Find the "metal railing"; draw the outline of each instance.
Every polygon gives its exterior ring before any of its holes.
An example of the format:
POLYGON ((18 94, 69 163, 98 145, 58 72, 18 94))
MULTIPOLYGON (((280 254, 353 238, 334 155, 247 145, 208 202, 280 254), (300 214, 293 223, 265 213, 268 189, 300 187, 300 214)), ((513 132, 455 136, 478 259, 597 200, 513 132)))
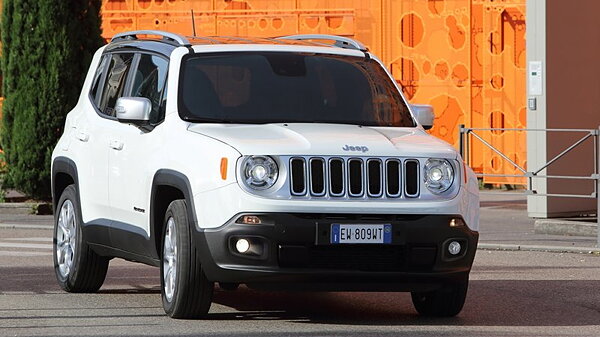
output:
POLYGON ((596 208, 597 228, 597 246, 600 247, 600 146, 600 127, 597 129, 528 129, 506 128, 468 128, 461 124, 459 130, 459 151, 464 161, 470 165, 470 156, 466 155, 472 147, 471 142, 472 137, 494 152, 511 165, 523 174, 498 174, 476 173, 476 176, 483 177, 527 178, 527 188, 524 194, 536 196, 576 198, 593 199, 597 200, 596 208), (483 138, 481 135, 477 134, 478 131, 486 131, 497 132, 501 131, 528 132, 567 132, 584 134, 581 138, 569 146, 564 150, 537 169, 529 170, 522 167, 483 138), (555 175, 542 174, 542 172, 558 160, 584 143, 590 138, 593 139, 593 162, 594 166, 593 173, 589 176, 555 175), (584 180, 594 181, 593 192, 588 194, 539 193, 534 188, 533 183, 534 179, 561 179, 584 180))

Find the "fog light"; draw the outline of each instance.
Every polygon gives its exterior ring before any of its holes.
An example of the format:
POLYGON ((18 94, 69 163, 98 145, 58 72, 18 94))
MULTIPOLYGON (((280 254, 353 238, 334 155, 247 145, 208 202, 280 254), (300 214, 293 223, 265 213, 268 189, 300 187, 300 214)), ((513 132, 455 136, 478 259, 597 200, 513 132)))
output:
POLYGON ((462 248, 460 243, 456 241, 452 241, 448 246, 448 252, 452 255, 457 255, 461 252, 461 248, 462 248))
POLYGON ((248 240, 244 239, 238 239, 235 246, 237 251, 242 254, 248 252, 250 248, 250 244, 248 240))
POLYGON ((246 224, 261 224, 261 220, 258 216, 250 215, 245 215, 241 217, 235 222, 239 223, 246 224))
POLYGON ((450 220, 449 225, 451 227, 457 227, 464 226, 465 224, 463 220, 459 218, 454 218, 450 220))

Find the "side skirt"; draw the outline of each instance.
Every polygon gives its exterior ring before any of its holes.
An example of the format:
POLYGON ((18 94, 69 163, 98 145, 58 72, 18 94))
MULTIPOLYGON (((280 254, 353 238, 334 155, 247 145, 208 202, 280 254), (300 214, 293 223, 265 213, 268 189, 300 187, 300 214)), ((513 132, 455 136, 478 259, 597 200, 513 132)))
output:
POLYGON ((137 262, 156 267, 159 267, 161 261, 158 259, 151 258, 147 256, 140 255, 122 250, 117 248, 95 243, 88 243, 93 250, 100 255, 113 258, 121 258, 133 262, 137 262))
POLYGON ((157 255, 153 240, 140 233, 134 232, 137 227, 120 223, 116 223, 107 219, 98 219, 83 225, 83 234, 91 248, 99 255, 112 258, 116 257, 153 266, 160 266, 160 259, 157 255))

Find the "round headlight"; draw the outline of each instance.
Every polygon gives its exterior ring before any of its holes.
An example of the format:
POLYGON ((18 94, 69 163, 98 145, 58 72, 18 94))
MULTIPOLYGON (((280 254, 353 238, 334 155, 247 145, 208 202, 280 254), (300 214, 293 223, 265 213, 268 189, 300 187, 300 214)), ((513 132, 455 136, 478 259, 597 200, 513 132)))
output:
POLYGON ((276 162, 271 158, 267 156, 250 156, 244 160, 242 165, 243 179, 244 183, 250 188, 260 190, 269 188, 275 184, 278 176, 278 168, 276 162))
POLYGON ((433 193, 437 194, 442 193, 448 190, 451 186, 454 180, 454 172, 451 164, 447 160, 439 159, 429 159, 426 164, 424 172, 425 184, 428 189, 433 193))

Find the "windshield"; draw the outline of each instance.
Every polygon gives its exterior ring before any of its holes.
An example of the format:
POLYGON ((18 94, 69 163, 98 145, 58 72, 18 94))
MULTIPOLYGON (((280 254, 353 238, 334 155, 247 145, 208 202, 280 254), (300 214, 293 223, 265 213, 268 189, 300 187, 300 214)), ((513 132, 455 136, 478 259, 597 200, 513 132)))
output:
POLYGON ((241 123, 275 123, 284 122, 353 124, 372 126, 414 127, 415 124, 403 99, 385 71, 375 60, 359 57, 298 53, 254 52, 193 55, 184 58, 180 81, 179 104, 180 115, 185 120, 195 122, 241 123))

